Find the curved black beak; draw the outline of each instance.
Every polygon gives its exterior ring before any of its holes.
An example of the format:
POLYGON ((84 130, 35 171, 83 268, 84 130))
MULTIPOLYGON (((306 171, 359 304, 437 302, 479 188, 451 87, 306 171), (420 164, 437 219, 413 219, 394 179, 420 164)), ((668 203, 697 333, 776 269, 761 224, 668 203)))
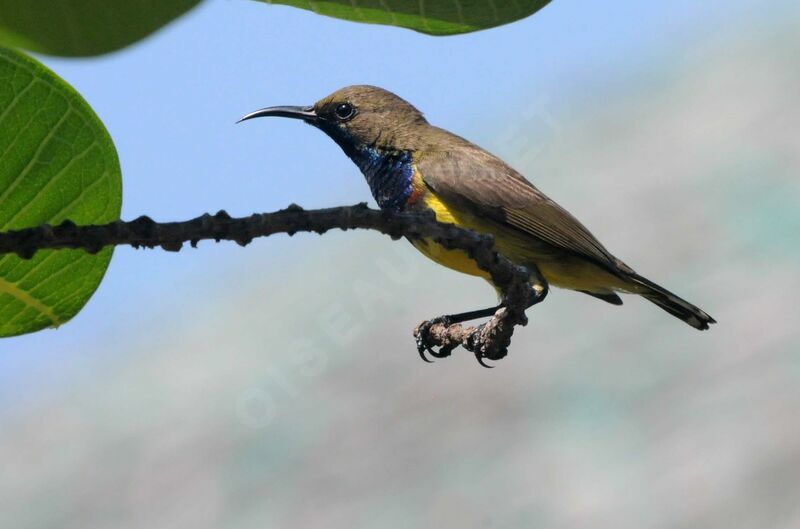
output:
POLYGON ((237 123, 254 118, 263 117, 271 117, 269 116, 300 119, 309 123, 313 123, 318 118, 313 106, 308 106, 304 107, 298 106, 275 106, 258 110, 250 113, 241 118, 237 123))

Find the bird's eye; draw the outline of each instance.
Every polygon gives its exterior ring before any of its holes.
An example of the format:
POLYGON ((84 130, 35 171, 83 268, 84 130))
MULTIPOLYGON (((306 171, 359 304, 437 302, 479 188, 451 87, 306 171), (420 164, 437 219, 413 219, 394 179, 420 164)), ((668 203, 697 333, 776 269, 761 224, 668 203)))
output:
POLYGON ((354 116, 355 112, 355 108, 351 104, 347 103, 341 103, 335 107, 334 112, 337 118, 341 120, 346 120, 354 116))

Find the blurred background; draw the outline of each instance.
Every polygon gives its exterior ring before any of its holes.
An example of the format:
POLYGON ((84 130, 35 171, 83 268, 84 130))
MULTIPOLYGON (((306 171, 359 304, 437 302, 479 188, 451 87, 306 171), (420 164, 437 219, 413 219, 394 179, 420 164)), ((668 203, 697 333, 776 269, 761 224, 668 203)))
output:
POLYGON ((422 318, 485 306, 496 298, 486 283, 436 267, 408 245, 368 232, 259 239, 249 246, 205 243, 177 254, 119 248, 95 297, 73 321, 59 329, 0 341, 0 527, 39 528, 449 527, 470 528, 800 528, 800 238, 800 9, 795 1, 578 2, 559 0, 520 23, 465 36, 434 38, 399 29, 346 23, 294 9, 237 1, 210 1, 148 40, 97 60, 41 59, 82 93, 106 123, 119 149, 124 178, 123 216, 176 220, 223 208, 235 215, 279 209, 292 202, 313 208, 372 200, 359 172, 328 138, 295 122, 266 120, 233 126, 243 113, 271 104, 307 104, 346 84, 382 85, 415 103, 434 123, 464 135, 507 160, 590 227, 610 250, 641 272, 710 312, 720 323, 706 333, 697 332, 642 300, 629 297, 617 308, 577 293, 555 290, 515 335, 510 355, 489 372, 463 351, 429 366, 418 359, 410 331, 422 318))

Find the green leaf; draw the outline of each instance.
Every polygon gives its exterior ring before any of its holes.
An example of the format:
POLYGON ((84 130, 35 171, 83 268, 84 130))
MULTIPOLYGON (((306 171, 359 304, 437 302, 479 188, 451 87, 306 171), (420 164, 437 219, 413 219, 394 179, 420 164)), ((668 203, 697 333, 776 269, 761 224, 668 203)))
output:
MULTIPOLYGON (((0 0, 0 45, 20 47, 46 54, 66 56, 88 56, 102 54, 122 48, 144 38, 197 5, 199 0, 0 0)), ((529 16, 548 4, 550 0, 260 0, 265 2, 297 7, 331 17, 360 22, 400 26, 433 35, 452 35, 485 29, 516 21, 529 16)))
POLYGON ((144 38, 198 4, 199 0, 0 0, 0 44, 24 48, 41 53, 64 56, 90 56, 117 50, 144 38))
POLYGON ((308 10, 327 16, 360 22, 399 26, 433 35, 448 35, 464 33, 485 29, 513 22, 529 16, 544 7, 551 0, 260 0, 269 3, 288 5, 308 10))
MULTIPOLYGON (((118 219, 121 206, 121 175, 116 151, 108 132, 89 106, 75 90, 36 60, 18 52, 0 48, 0 230, 18 229, 46 223, 55 224, 68 219, 78 224, 103 223, 118 219)), ((112 248, 106 248, 95 256, 79 250, 40 251, 30 260, 24 260, 13 254, 0 257, 0 336, 11 336, 57 326, 71 319, 85 304, 99 285, 112 255, 112 248)))

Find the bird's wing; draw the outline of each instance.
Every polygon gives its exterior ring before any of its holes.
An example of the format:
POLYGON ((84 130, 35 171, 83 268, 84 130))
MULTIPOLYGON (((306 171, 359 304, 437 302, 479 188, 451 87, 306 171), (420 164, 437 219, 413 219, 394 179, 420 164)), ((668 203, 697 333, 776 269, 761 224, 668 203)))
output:
POLYGON ((463 140, 466 144, 457 149, 427 152, 416 163, 417 169, 425 182, 442 200, 467 207, 477 214, 513 227, 552 246, 587 258, 615 273, 628 272, 630 268, 617 259, 573 216, 541 192, 516 171, 493 155, 463 140))

